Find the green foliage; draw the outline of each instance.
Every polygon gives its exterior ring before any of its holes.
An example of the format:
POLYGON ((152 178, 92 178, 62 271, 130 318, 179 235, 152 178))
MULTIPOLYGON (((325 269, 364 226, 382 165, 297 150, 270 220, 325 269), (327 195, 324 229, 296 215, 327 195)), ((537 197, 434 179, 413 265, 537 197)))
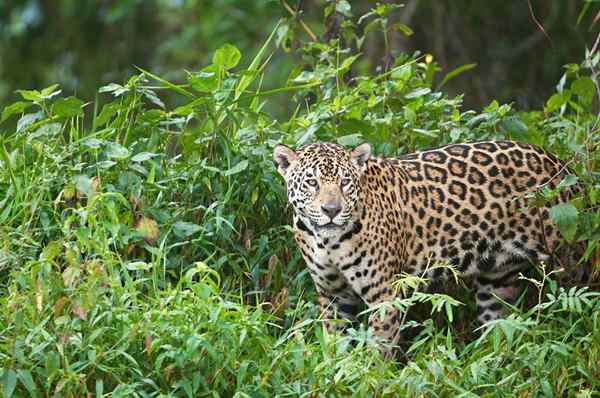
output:
MULTIPOLYGON (((569 163, 579 179, 566 180, 553 190, 543 186, 530 205, 548 203, 570 184, 582 183, 585 193, 570 204, 553 207, 551 213, 566 238, 588 243, 588 257, 594 257, 600 233, 597 134, 595 76, 599 56, 589 53, 582 65, 568 65, 555 97, 549 99, 543 112, 519 113, 510 106, 492 102, 481 112, 463 111, 460 97, 451 98, 433 88, 439 67, 431 56, 401 54, 387 72, 356 74, 366 33, 345 26, 346 41, 306 42, 297 48, 304 62, 290 72, 285 87, 263 89, 264 77, 273 71, 270 54, 286 22, 279 22, 248 66, 238 48, 228 43, 215 51, 210 64, 188 74, 185 83, 173 83, 144 69, 121 84, 111 83, 99 89, 98 99, 92 102, 62 96, 58 86, 18 92, 23 99, 3 108, 0 143, 0 382, 4 396, 184 396, 366 396, 381 395, 410 396, 589 396, 600 388, 599 295, 584 288, 559 288, 542 269, 542 282, 531 282, 540 295, 532 308, 511 307, 512 314, 473 338, 469 318, 454 311, 462 302, 443 294, 417 292, 388 304, 404 310, 426 303, 431 309, 425 320, 405 322, 422 328, 405 353, 403 364, 384 361, 378 353, 375 336, 363 327, 351 329, 347 336, 329 335, 322 329, 311 283, 292 242, 284 189, 271 161, 272 148, 281 141, 294 146, 317 140, 333 140, 347 146, 369 140, 379 154, 394 155, 446 143, 480 139, 512 138, 545 146, 569 163), (295 110, 289 118, 277 120, 263 110, 283 93, 291 95, 295 110), (176 107, 164 99, 177 96, 176 107), (438 312, 445 321, 436 322, 438 312)), ((387 33, 386 6, 377 6, 371 15, 374 33, 387 33)), ((414 290, 423 281, 412 279, 399 282, 399 289, 414 290)), ((337 11, 351 16, 350 2, 338 2, 337 11)), ((447 74, 442 83, 472 67, 468 64, 447 74)), ((461 313, 474 304, 466 301, 461 313)))

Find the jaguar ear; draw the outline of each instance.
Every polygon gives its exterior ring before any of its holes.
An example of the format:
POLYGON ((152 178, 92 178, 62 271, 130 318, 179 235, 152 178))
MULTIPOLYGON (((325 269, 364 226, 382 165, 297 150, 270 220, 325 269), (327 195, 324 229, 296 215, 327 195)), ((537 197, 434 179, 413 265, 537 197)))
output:
POLYGON ((278 171, 281 175, 285 177, 287 172, 289 168, 298 158, 296 153, 290 148, 284 145, 278 145, 274 148, 273 155, 273 159, 277 167, 278 171))
POLYGON ((357 166, 362 168, 364 166, 371 155, 371 147, 369 143, 363 143, 351 151, 350 155, 352 160, 357 166))

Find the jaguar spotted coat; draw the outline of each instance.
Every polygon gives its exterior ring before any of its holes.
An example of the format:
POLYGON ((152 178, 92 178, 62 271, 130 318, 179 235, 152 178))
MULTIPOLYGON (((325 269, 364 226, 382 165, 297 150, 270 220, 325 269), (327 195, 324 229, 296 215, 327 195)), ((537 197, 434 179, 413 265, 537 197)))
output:
MULTIPOLYGON (((361 304, 372 306, 394 299, 396 295, 392 284, 401 273, 424 275, 433 280, 443 279, 448 269, 431 266, 440 262, 453 264, 463 276, 474 279, 479 322, 485 323, 501 316, 503 307, 496 297, 510 301, 520 293, 515 281, 517 273, 532 262, 552 260, 557 249, 563 242, 558 230, 549 217, 549 209, 528 207, 524 196, 546 185, 554 188, 567 172, 558 159, 535 146, 509 141, 499 141, 452 145, 394 158, 372 157, 370 144, 363 144, 351 151, 332 143, 309 144, 296 151, 282 145, 275 147, 274 160, 287 185, 288 197, 294 211, 295 239, 314 281, 322 310, 327 320, 336 317, 353 320, 361 304)), ((398 341, 400 316, 398 310, 388 309, 383 320, 377 312, 368 319, 376 334, 390 342, 398 341)), ((559 201, 568 201, 576 189, 561 191, 559 201)))

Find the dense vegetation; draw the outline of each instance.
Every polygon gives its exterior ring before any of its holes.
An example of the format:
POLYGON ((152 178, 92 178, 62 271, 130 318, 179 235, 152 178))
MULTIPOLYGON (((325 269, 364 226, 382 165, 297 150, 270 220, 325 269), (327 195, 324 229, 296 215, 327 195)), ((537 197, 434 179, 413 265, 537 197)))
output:
MULTIPOLYGON (((369 140, 379 154, 393 155, 450 142, 507 137, 544 146, 568 162, 579 178, 565 180, 557 190, 542 188, 531 200, 532 207, 549 201, 561 188, 577 181, 585 185, 585 197, 553 208, 552 216, 567 239, 587 242, 586 258, 597 263, 600 232, 598 123, 598 71, 600 51, 582 53, 582 63, 567 65, 554 93, 540 110, 524 112, 494 100, 480 112, 462 109, 462 97, 451 97, 433 88, 434 81, 446 82, 469 68, 462 68, 443 74, 432 55, 398 54, 386 72, 372 74, 352 68, 360 60, 364 34, 349 24, 328 42, 304 40, 294 54, 302 59, 281 87, 263 89, 264 77, 275 72, 271 55, 282 42, 282 23, 276 23, 256 54, 243 55, 232 43, 219 47, 205 67, 188 73, 185 82, 175 84, 143 69, 122 84, 112 83, 100 88, 93 102, 62 94, 59 86, 19 91, 20 100, 2 108, 0 129, 0 389, 4 396, 188 397, 201 396, 462 396, 594 396, 600 389, 600 297, 589 288, 555 283, 561 274, 579 269, 584 264, 568 264, 570 271, 561 272, 541 264, 526 282, 537 300, 530 306, 519 304, 511 308, 511 316, 477 332, 469 296, 415 293, 395 303, 406 308, 419 305, 421 331, 399 362, 382 360, 371 332, 362 327, 343 336, 324 333, 315 302, 312 284, 291 239, 284 187, 271 162, 271 149, 279 141, 295 146, 315 140, 333 140, 348 146, 369 140), (284 94, 290 95, 294 110, 289 118, 278 120, 263 110, 284 94), (176 98, 177 107, 164 104, 164 97, 176 98)), ((387 30, 386 16, 394 7, 381 5, 353 24, 387 30)), ((347 13, 348 2, 339 1, 336 12, 347 13)))

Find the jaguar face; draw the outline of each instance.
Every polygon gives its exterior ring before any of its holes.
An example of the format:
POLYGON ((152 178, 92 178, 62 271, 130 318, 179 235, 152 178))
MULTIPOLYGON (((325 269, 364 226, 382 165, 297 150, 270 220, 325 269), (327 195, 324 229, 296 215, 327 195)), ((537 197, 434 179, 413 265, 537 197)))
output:
POLYGON ((318 143, 305 146, 296 151, 280 144, 274 149, 273 157, 279 172, 286 180, 288 199, 296 214, 304 223, 321 236, 332 236, 343 231, 352 220, 359 198, 361 190, 360 185, 361 176, 366 169, 366 163, 370 156, 371 149, 369 144, 363 144, 351 151, 332 143, 318 143))

